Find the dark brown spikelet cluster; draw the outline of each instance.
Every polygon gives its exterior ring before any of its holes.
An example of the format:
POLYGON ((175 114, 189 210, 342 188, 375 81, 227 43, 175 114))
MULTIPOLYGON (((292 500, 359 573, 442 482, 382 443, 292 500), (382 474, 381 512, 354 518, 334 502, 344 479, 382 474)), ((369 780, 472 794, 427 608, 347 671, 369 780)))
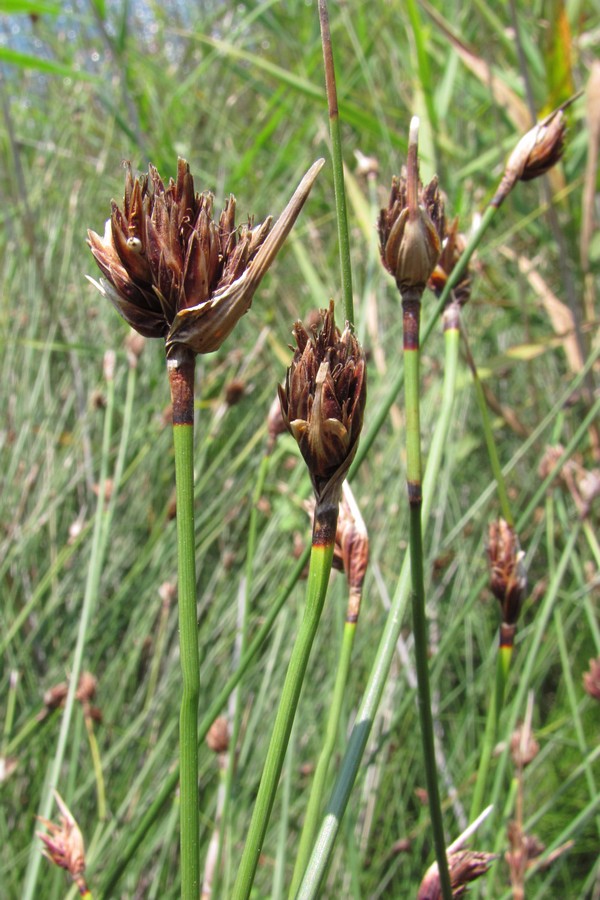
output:
POLYGON ((366 371, 364 355, 361 346, 347 324, 342 334, 335 325, 333 301, 327 311, 321 311, 319 323, 308 332, 299 321, 294 327, 297 348, 287 373, 285 386, 279 388, 282 415, 287 428, 296 440, 309 470, 318 506, 328 504, 337 506, 343 482, 357 449, 366 398, 366 371))
POLYGON ((566 122, 563 110, 576 98, 572 98, 540 121, 522 137, 508 158, 503 176, 497 191, 491 202, 492 206, 499 207, 518 181, 528 181, 540 177, 555 165, 563 155, 566 130, 566 122))
POLYGON ((490 572, 490 589, 501 605, 503 625, 515 626, 527 591, 527 574, 523 563, 524 555, 515 531, 504 519, 500 518, 497 522, 492 522, 489 527, 488 545, 487 549, 490 572))
MULTIPOLYGON (((468 883, 473 881, 487 873, 494 858, 493 854, 467 850, 461 850, 448 854, 448 864, 453 898, 462 898, 468 893, 468 883)), ((437 864, 433 864, 425 875, 418 891, 417 900, 442 900, 442 895, 437 864)))
POLYGON ((403 299, 420 299, 438 261, 444 229, 444 206, 440 195, 437 176, 425 186, 420 182, 418 170, 418 120, 413 119, 410 132, 407 165, 399 177, 394 176, 388 206, 379 213, 378 228, 381 257, 384 266, 394 277, 403 299))
POLYGON ((164 184, 155 167, 150 166, 148 174, 134 178, 130 165, 126 167, 125 193, 122 208, 112 201, 112 212, 102 237, 88 230, 88 243, 105 278, 97 286, 112 302, 124 319, 143 336, 166 339, 167 350, 180 343, 196 354, 217 350, 243 314, 249 309, 255 291, 290 230, 306 199, 323 161, 317 161, 305 176, 274 228, 270 217, 255 227, 251 218, 239 228, 235 224, 236 200, 231 194, 218 219, 213 218, 213 196, 210 192, 196 193, 188 162, 179 158, 176 179, 164 184))

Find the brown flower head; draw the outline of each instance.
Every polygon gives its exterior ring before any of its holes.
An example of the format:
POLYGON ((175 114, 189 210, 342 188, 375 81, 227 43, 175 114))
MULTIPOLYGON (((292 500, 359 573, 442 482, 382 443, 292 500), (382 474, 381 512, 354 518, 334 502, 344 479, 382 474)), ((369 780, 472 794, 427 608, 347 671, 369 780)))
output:
POLYGON ((207 746, 216 754, 221 754, 226 753, 229 747, 230 738, 228 721, 224 716, 220 716, 213 722, 208 731, 206 737, 207 746))
POLYGON ((85 870, 85 852, 83 838, 79 828, 72 814, 58 793, 54 791, 55 799, 60 811, 60 824, 54 823, 41 817, 37 817, 48 833, 37 832, 37 836, 41 839, 44 845, 43 854, 56 865, 68 871, 82 894, 87 890, 83 874, 85 870))
MULTIPOLYGON (((494 858, 494 854, 465 850, 461 850, 453 853, 448 853, 448 864, 453 898, 459 898, 465 896, 468 890, 468 883, 473 881, 485 874, 489 870, 491 862, 494 858)), ((442 894, 437 863, 434 863, 428 870, 421 883, 416 900, 441 900, 442 894)))
POLYGON ((165 338, 168 352, 174 345, 182 344, 195 353, 207 353, 218 349, 240 318, 250 307, 256 288, 273 261, 295 221, 323 164, 323 160, 317 161, 306 174, 274 227, 271 216, 255 227, 250 218, 245 226, 235 227, 236 200, 231 194, 218 220, 213 219, 213 196, 208 192, 196 194, 188 163, 179 158, 177 177, 165 186, 156 169, 150 165, 148 174, 135 179, 128 164, 122 209, 113 201, 111 214, 102 237, 88 230, 89 246, 105 278, 95 284, 130 325, 145 337, 165 338))
POLYGON ((526 181, 534 179, 545 173, 559 161, 563 154, 566 125, 564 111, 577 97, 572 97, 540 121, 521 138, 507 161, 502 179, 495 195, 491 202, 492 206, 499 207, 519 180, 526 181))
POLYGON ((439 192, 437 176, 424 188, 419 179, 418 164, 418 119, 413 118, 410 131, 407 164, 400 177, 394 176, 388 207, 380 212, 378 227, 381 257, 384 266, 394 277, 403 299, 420 299, 439 258, 441 246, 441 236, 444 231, 444 208, 439 192))
POLYGON ((487 550, 490 570, 490 589, 501 605, 503 623, 510 626, 515 625, 527 590, 527 574, 523 563, 524 553, 521 549, 515 530, 502 518, 490 524, 487 550))
MULTIPOLYGON (((429 288, 439 297, 440 297, 450 275, 456 266, 466 246, 466 241, 464 235, 458 231, 458 216, 451 223, 447 228, 442 244, 441 254, 428 283, 429 288)), ((469 299, 471 291, 471 277, 467 266, 459 281, 452 291, 453 297, 462 308, 469 299)))
POLYGON ((343 482, 356 451, 360 434, 366 397, 366 372, 364 355, 361 346, 347 324, 341 335, 334 321, 334 306, 332 301, 327 311, 321 311, 320 324, 309 331, 298 321, 293 328, 298 347, 286 377, 285 386, 279 388, 282 413, 286 426, 297 442, 309 470, 318 506, 325 504, 338 505, 343 482))

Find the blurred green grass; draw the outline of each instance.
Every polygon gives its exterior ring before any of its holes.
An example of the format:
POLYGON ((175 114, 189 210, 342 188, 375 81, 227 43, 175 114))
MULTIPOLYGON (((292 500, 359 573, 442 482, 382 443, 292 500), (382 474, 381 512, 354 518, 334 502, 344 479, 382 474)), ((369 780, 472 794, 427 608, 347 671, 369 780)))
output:
MULTIPOLYGON (((83 277, 96 272, 85 242, 86 227, 101 231, 112 198, 122 197, 123 158, 142 170, 150 159, 165 177, 174 172, 177 153, 189 159, 198 189, 212 188, 219 203, 233 191, 240 216, 278 214, 305 168, 329 150, 317 15, 312 4, 294 1, 197 6, 173 3, 137 5, 82 3, 32 22, 26 14, 5 15, 0 53, 4 115, 0 136, 0 279, 2 528, 0 535, 3 658, 0 721, 18 767, 1 787, 0 876, 5 897, 20 897, 46 770, 53 756, 59 725, 58 713, 17 738, 40 710, 44 692, 69 674, 87 571, 104 420, 102 361, 106 349, 117 351, 116 406, 109 472, 118 452, 127 378, 126 327, 83 277), (17 673, 14 720, 7 719, 10 672, 17 673)), ((422 115, 422 176, 442 170, 450 214, 459 213, 465 231, 492 192, 517 133, 514 106, 496 100, 488 82, 466 65, 452 33, 492 67, 493 75, 524 101, 523 74, 509 15, 485 4, 423 4, 416 10, 355 0, 331 10, 346 163, 357 182, 350 210, 358 330, 370 356, 369 407, 376 410, 400 358, 401 324, 396 297, 378 264, 373 239, 377 205, 365 180, 355 172, 355 150, 378 160, 380 201, 401 164, 410 114, 422 115)), ((162 607, 159 585, 176 577, 174 522, 167 517, 174 482, 171 437, 162 415, 169 399, 161 344, 147 342, 137 367, 133 425, 84 663, 96 676, 103 723, 96 728, 106 786, 109 821, 98 822, 94 776, 81 711, 77 710, 60 787, 88 839, 91 886, 100 880, 176 757, 179 677, 176 608, 169 608, 164 643, 156 640, 162 607), (159 673, 155 692, 147 694, 152 667, 159 673)), ((265 440, 267 412, 286 364, 292 322, 339 293, 331 169, 326 165, 294 233, 228 345, 199 361, 197 425, 197 531, 202 688, 209 702, 231 671, 252 489, 265 440), (241 376, 246 392, 236 407, 223 404, 227 384, 241 376)), ((498 512, 494 500, 475 506, 491 478, 467 372, 459 382, 455 426, 446 456, 428 548, 433 676, 447 784, 457 790, 446 817, 453 838, 464 826, 493 669, 498 611, 483 589, 486 522, 498 512), (450 552, 445 569, 433 564, 450 552)), ((598 763, 578 769, 597 744, 597 711, 580 687, 589 657, 599 655, 597 546, 581 535, 558 594, 560 617, 551 619, 530 678, 541 753, 525 774, 525 817, 545 809, 534 830, 548 845, 592 804, 568 854, 531 879, 531 896, 588 897, 597 889, 598 763), (568 662, 575 689, 569 694, 564 668, 568 662)), ((559 249, 545 215, 538 183, 517 188, 476 261, 473 299, 465 315, 474 354, 497 398, 531 431, 572 379, 562 346, 514 255, 532 260, 550 290, 567 302, 559 249), (542 351, 526 362, 508 354, 522 344, 542 351)), ((366 777, 357 785, 325 896, 413 896, 431 855, 426 808, 415 793, 424 783, 410 666, 399 655, 365 762, 366 777), (402 838, 410 838, 409 852, 393 851, 402 838)), ((397 404, 354 484, 371 537, 371 563, 346 710, 346 727, 352 722, 407 544, 401 403, 397 404)), ((300 584, 241 690, 247 707, 234 794, 232 831, 225 856, 226 880, 239 859, 304 586, 300 584)), ((308 540, 308 520, 300 505, 309 487, 291 441, 283 438, 269 472, 262 509, 250 615, 254 629, 292 567, 294 540, 308 540)), ((336 576, 314 652, 296 729, 288 826, 289 868, 306 798, 304 766, 317 758, 345 605, 343 583, 336 576)), ((555 105, 567 80, 582 88, 598 41, 598 16, 577 3, 566 8, 573 44, 562 50, 569 77, 557 86, 547 67, 555 57, 551 8, 517 3, 517 13, 537 110, 555 105)), ((524 611, 511 685, 514 698, 543 589, 551 580, 577 514, 571 500, 556 490, 540 505, 522 533, 534 596, 524 611)), ((119 897, 177 896, 176 815, 166 808, 121 880, 119 897)), ((574 106, 556 210, 580 304, 579 246, 582 182, 589 136, 582 101, 574 106)), ((547 442, 567 442, 586 412, 580 394, 518 462, 508 478, 516 510, 525 508, 538 483, 537 467, 547 442)), ((440 401, 442 341, 436 334, 423 355, 423 434, 426 447, 440 401)), ((203 845, 210 837, 218 779, 215 759, 204 749, 200 760, 203 845)), ((279 814, 275 812, 257 882, 256 897, 270 897, 279 814)), ((524 440, 498 414, 495 429, 503 463, 511 461, 524 440)), ((65 896, 65 878, 42 863, 42 897, 65 896)), ((493 896, 500 896, 507 872, 501 867, 493 896)), ((410 660, 410 624, 404 637, 410 660)))

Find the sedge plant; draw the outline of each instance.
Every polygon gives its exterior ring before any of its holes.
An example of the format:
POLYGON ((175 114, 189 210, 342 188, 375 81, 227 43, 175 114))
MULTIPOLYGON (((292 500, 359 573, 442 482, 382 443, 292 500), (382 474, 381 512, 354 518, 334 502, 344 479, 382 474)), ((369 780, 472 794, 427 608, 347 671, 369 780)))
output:
POLYGON ((418 119, 413 117, 410 127, 406 171, 402 178, 394 178, 388 207, 380 213, 379 228, 383 263, 395 278, 402 302, 406 421, 407 489, 410 512, 410 548, 413 625, 422 740, 427 780, 427 789, 442 898, 451 900, 452 892, 448 869, 437 772, 428 666, 428 646, 423 565, 421 441, 420 436, 420 381, 419 370, 420 348, 420 316, 422 295, 439 259, 444 225, 444 213, 436 177, 425 188, 420 184, 418 169, 418 119))
POLYGON ((233 900, 246 900, 250 895, 282 768, 310 653, 324 606, 333 557, 340 499, 344 480, 357 449, 366 398, 366 370, 363 352, 348 323, 342 334, 335 325, 333 301, 328 309, 321 311, 319 322, 309 333, 300 321, 293 327, 297 347, 283 387, 279 391, 284 422, 298 444, 311 477, 315 498, 309 572, 304 612, 293 646, 245 845, 232 894, 233 900))
POLYGON ((197 194, 187 161, 179 159, 176 179, 165 185, 153 165, 147 175, 134 179, 130 165, 127 169, 123 206, 114 203, 103 237, 89 230, 89 246, 104 277, 95 286, 110 300, 124 319, 144 337, 165 339, 168 378, 171 392, 176 488, 178 563, 178 600, 182 691, 180 711, 180 796, 181 897, 196 900, 200 885, 198 787, 198 713, 200 690, 200 665, 197 616, 194 515, 194 424, 195 356, 217 350, 250 306, 256 290, 298 216, 323 162, 318 160, 307 173, 274 227, 270 216, 260 225, 235 226, 236 200, 231 194, 217 222, 213 217, 213 196, 208 192, 197 194))

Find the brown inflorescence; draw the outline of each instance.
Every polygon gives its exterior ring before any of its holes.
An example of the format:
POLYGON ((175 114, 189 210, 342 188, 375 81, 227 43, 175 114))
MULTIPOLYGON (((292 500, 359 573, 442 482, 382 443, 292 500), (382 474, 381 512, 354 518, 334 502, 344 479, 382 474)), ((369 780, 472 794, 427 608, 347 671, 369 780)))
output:
POLYGON ((378 228, 381 257, 384 266, 394 277, 403 300, 420 300, 426 285, 434 270, 440 254, 442 237, 444 233, 444 207, 439 190, 437 176, 425 186, 420 182, 418 168, 418 119, 414 118, 411 123, 407 164, 399 178, 394 175, 388 206, 379 213, 378 228))
MULTIPOLYGON (((494 855, 489 853, 466 850, 462 850, 452 853, 448 853, 448 864, 453 898, 460 898, 466 895, 469 883, 484 875, 488 871, 494 855)), ((417 900, 441 900, 442 894, 437 863, 432 865, 423 878, 417 896, 417 900)))
POLYGON ((523 563, 524 553, 521 549, 515 530, 501 517, 497 522, 490 523, 487 549, 490 573, 490 589, 501 605, 503 623, 512 627, 516 624, 527 589, 527 574, 523 563))
POLYGON ((150 166, 148 174, 135 178, 128 163, 122 208, 112 201, 112 213, 102 237, 88 230, 88 242, 104 278, 97 286, 129 324, 145 337, 165 338, 168 351, 176 345, 183 345, 194 353, 207 353, 218 349, 240 318, 250 307, 255 290, 287 236, 308 195, 322 164, 321 160, 314 164, 304 178, 273 229, 271 216, 255 227, 251 218, 240 228, 235 225, 236 200, 231 194, 217 221, 213 217, 213 196, 210 192, 196 193, 188 162, 179 158, 176 179, 164 184, 155 167, 150 166))
POLYGON ((317 506, 338 504, 343 482, 357 449, 366 398, 366 366, 362 348, 347 324, 342 334, 335 325, 333 301, 327 311, 321 311, 320 324, 307 331, 300 321, 295 324, 294 330, 297 346, 283 386, 279 390, 282 413, 286 426, 297 442, 309 470, 314 489, 317 506))
POLYGON ((85 869, 85 851, 83 837, 75 819, 59 794, 55 790, 54 795, 61 814, 59 818, 59 825, 41 817, 37 818, 46 829, 48 833, 38 832, 37 835, 44 844, 43 853, 52 862, 59 867, 68 871, 82 895, 88 890, 83 876, 85 869))

